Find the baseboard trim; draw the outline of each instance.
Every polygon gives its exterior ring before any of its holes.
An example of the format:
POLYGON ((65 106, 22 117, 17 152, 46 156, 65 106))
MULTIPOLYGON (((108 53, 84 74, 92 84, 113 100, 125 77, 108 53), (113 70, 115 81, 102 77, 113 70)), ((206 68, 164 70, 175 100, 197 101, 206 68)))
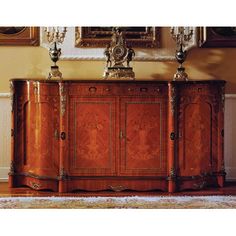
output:
POLYGON ((1 179, 0 177, 0 182, 7 183, 8 182, 8 178, 3 178, 1 179))
POLYGON ((236 99, 236 94, 225 94, 225 98, 231 98, 236 99))
POLYGON ((9 167, 0 167, 0 182, 7 182, 8 181, 8 177, 9 167))

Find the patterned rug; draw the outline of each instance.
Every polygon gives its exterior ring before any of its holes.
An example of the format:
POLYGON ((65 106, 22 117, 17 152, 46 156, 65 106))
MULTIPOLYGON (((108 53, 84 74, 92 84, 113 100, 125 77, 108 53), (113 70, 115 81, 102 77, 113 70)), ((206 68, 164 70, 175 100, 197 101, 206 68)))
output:
POLYGON ((191 196, 163 197, 146 197, 132 196, 130 197, 4 197, 0 198, 0 209, 108 209, 112 208, 119 209, 236 209, 236 196, 197 196, 189 197, 191 196))

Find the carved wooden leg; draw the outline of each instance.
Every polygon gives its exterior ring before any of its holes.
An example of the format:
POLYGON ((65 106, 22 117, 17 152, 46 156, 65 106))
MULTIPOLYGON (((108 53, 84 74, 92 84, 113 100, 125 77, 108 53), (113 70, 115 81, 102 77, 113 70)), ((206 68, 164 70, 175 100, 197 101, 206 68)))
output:
POLYGON ((10 188, 16 187, 14 185, 14 177, 9 175, 8 182, 9 189, 10 188))
POLYGON ((66 193, 67 191, 67 181, 64 179, 60 180, 59 181, 58 192, 61 193, 66 193))
POLYGON ((175 180, 169 180, 168 185, 168 192, 171 193, 175 192, 176 190, 176 184, 175 180))
POLYGON ((225 181, 225 177, 223 176, 218 176, 217 181, 218 181, 218 185, 221 187, 224 187, 225 181))

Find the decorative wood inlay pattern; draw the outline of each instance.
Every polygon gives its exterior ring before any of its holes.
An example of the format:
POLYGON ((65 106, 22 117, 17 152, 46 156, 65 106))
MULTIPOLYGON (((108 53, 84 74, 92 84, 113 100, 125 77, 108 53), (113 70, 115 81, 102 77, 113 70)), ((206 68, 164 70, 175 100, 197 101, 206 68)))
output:
MULTIPOLYGON (((79 151, 75 154, 75 159, 77 155, 86 159, 92 159, 90 160, 99 159, 103 159, 105 155, 106 156, 108 155, 109 151, 108 147, 102 143, 106 140, 101 139, 101 135, 105 132, 106 132, 107 124, 108 124, 109 129, 108 131, 111 136, 111 103, 109 102, 102 103, 100 102, 94 103, 98 105, 109 105, 110 109, 109 110, 110 116, 108 121, 108 119, 104 119, 98 112, 90 110, 85 113, 79 114, 80 121, 78 126, 76 126, 76 129, 78 133, 82 133, 86 136, 85 137, 78 147, 75 149, 79 151), (103 150, 103 152, 100 151, 103 150)), ((93 102, 85 102, 87 105, 90 104, 94 105, 93 102)), ((79 101, 78 105, 84 104, 84 102, 80 102, 79 101)), ((109 140, 109 145, 111 149, 111 143, 109 140)), ((111 137, 108 139, 111 140, 111 137)), ((74 116, 78 117, 77 115, 74 116)), ((82 138, 81 135, 80 138, 82 138)))

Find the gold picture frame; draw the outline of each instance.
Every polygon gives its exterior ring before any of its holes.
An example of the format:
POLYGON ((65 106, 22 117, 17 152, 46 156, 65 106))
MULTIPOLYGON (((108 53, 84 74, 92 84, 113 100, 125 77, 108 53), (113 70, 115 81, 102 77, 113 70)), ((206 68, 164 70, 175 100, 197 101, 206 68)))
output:
MULTIPOLYGON (((110 42, 112 34, 112 27, 75 27, 75 47, 86 48, 90 48, 105 47, 110 42)), ((125 33, 126 41, 128 46, 140 48, 149 48, 160 47, 160 27, 120 27, 125 33)))
POLYGON ((199 30, 199 46, 202 47, 206 47, 210 48, 210 47, 214 48, 221 47, 236 47, 236 27, 200 27, 199 30))
POLYGON ((16 27, 13 26, 9 27, 0 27, 0 45, 19 46, 38 46, 39 44, 39 27, 16 27))

